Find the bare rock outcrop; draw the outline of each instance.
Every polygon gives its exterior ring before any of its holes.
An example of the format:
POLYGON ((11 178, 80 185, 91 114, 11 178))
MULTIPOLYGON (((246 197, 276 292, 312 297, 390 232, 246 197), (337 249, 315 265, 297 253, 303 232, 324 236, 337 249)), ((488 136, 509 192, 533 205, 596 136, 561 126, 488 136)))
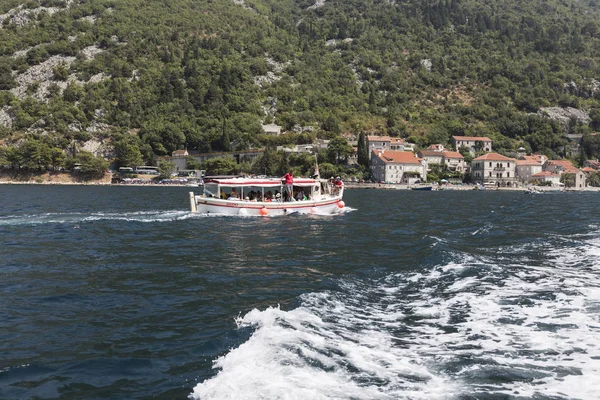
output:
POLYGON ((6 127, 10 128, 12 126, 13 122, 12 118, 9 113, 10 107, 6 106, 1 109, 0 110, 0 126, 6 127))
POLYGON ((578 122, 586 124, 591 121, 589 114, 585 111, 570 107, 563 108, 557 107, 542 107, 538 113, 538 115, 555 120, 560 121, 561 123, 566 125, 570 123, 570 121, 574 119, 578 122))

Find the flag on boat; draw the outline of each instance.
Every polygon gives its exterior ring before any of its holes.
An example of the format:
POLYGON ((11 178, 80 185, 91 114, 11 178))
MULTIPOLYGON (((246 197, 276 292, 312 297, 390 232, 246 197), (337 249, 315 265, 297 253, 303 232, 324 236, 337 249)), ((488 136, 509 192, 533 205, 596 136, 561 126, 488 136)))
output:
POLYGON ((318 164, 315 164, 314 175, 313 173, 313 178, 318 179, 320 179, 320 175, 319 171, 318 164))

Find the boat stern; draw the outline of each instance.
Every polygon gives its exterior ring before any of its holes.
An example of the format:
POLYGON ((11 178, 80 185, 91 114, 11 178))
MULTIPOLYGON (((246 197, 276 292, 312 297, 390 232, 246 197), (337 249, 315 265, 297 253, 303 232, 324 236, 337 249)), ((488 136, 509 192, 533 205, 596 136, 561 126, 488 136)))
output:
POLYGON ((194 193, 195 192, 189 192, 190 206, 191 211, 192 213, 196 213, 197 211, 197 206, 196 199, 194 193))

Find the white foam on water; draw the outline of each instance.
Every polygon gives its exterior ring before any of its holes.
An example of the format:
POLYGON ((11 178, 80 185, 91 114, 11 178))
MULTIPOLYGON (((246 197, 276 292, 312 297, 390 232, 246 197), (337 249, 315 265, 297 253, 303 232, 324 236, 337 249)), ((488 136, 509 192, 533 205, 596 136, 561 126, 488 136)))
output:
POLYGON ((550 242, 522 244, 489 252, 490 256, 457 255, 453 262, 417 272, 393 274, 380 281, 341 281, 339 292, 313 293, 303 296, 301 307, 289 311, 273 308, 252 311, 237 320, 238 327, 254 329, 251 338, 215 361, 216 376, 196 385, 191 397, 195 399, 440 399, 477 398, 484 394, 510 398, 597 399, 600 392, 600 288, 600 239, 596 234, 554 239, 550 242))
POLYGON ((195 217, 196 216, 187 211, 163 210, 154 210, 152 211, 124 212, 125 213, 105 213, 101 212, 89 213, 52 213, 30 214, 0 217, 0 226, 36 225, 47 224, 59 224, 82 223, 109 220, 150 223, 151 222, 167 222, 183 220, 195 217))
POLYGON ((272 308, 263 311, 253 310, 237 321, 240 327, 253 326, 255 331, 247 342, 215 361, 214 367, 221 370, 215 377, 197 385, 191 395, 196 399, 316 399, 445 399, 450 385, 443 377, 434 375, 418 358, 407 356, 405 350, 394 345, 395 337, 381 326, 396 324, 403 314, 381 308, 346 304, 331 293, 305 295, 303 306, 291 311, 272 308))
MULTIPOLYGON (((406 307, 414 307, 416 316, 425 316, 427 323, 414 327, 414 338, 420 340, 424 356, 449 364, 466 359, 465 366, 453 375, 463 386, 462 392, 476 397, 478 393, 531 397, 536 396, 553 396, 557 398, 597 399, 600 392, 600 344, 596 342, 600 332, 600 239, 582 240, 574 246, 546 250, 548 262, 541 267, 523 264, 500 267, 496 265, 485 265, 489 260, 464 259, 461 264, 466 268, 476 266, 481 273, 476 276, 460 276, 464 269, 454 264, 436 268, 429 276, 420 275, 418 281, 424 287, 436 286, 443 291, 443 295, 429 299, 427 303, 428 315, 421 299, 407 302, 406 307), (454 278, 440 288, 438 268, 444 270, 446 276, 454 274, 454 278), (430 333, 441 326, 452 327, 449 333, 434 335, 430 333), (453 315, 460 322, 452 322, 453 315)), ((518 252, 527 247, 512 249, 518 252)))

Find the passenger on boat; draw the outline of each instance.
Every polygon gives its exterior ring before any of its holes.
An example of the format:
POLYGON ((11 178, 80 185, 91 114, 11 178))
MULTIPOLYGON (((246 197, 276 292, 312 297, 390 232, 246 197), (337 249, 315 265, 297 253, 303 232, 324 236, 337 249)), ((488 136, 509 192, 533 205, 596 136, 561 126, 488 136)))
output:
POLYGON ((305 199, 305 197, 304 193, 302 189, 301 189, 297 192, 296 196, 296 200, 299 201, 301 201, 305 199))
POLYGON ((228 200, 236 200, 240 198, 238 193, 237 193, 235 188, 232 188, 232 190, 229 196, 228 200))
POLYGON ((270 201, 268 202, 272 201, 273 197, 273 195, 271 191, 267 191, 267 193, 265 195, 265 201, 270 201))
POLYGON ((259 202, 263 201, 262 197, 262 193, 261 192, 257 192, 256 197, 256 201, 259 202))
POLYGON ((221 189, 220 198, 223 199, 227 199, 227 197, 226 193, 222 190, 221 189))
POLYGON ((282 179, 284 182, 286 186, 285 201, 290 201, 293 196, 293 171, 290 169, 288 173, 284 175, 282 179))

